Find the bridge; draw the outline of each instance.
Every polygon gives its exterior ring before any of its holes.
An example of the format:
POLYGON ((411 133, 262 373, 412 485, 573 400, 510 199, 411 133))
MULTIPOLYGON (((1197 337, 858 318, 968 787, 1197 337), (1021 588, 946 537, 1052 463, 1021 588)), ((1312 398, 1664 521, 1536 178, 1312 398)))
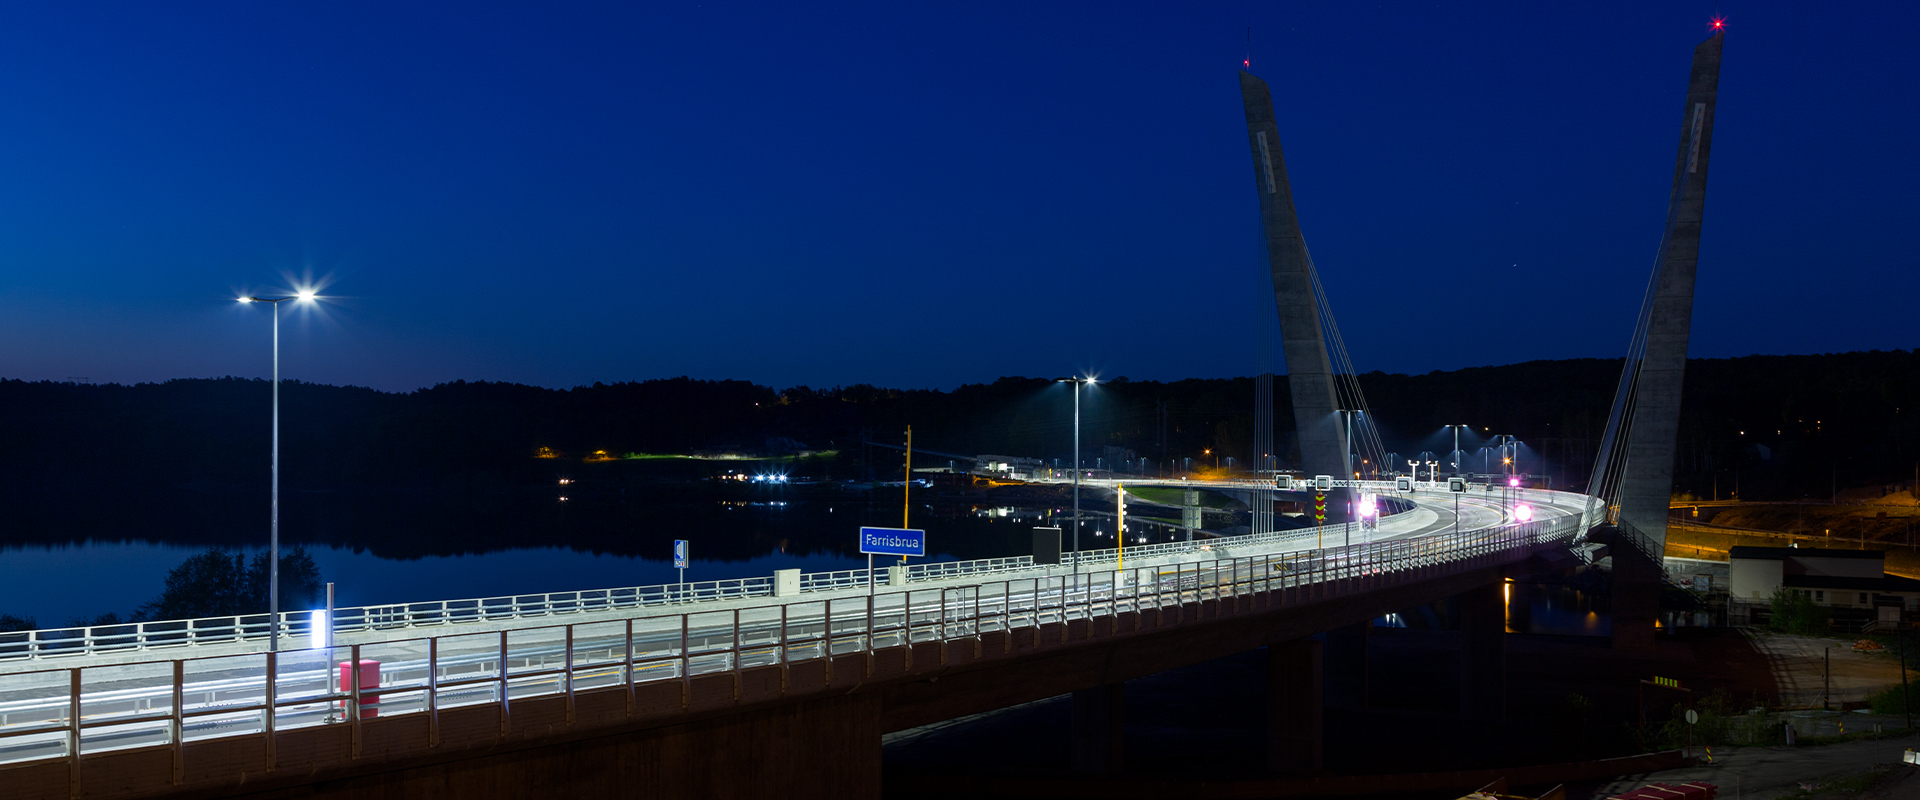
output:
MULTIPOLYGON (((1131 548, 1081 552, 1080 568, 1033 564, 1030 557, 918 564, 869 574, 856 570, 693 584, 339 609, 332 646, 301 647, 319 631, 308 614, 282 619, 283 650, 264 653, 269 620, 247 617, 105 626, 70 636, 15 635, 0 651, 0 765, 13 797, 135 797, 220 789, 230 793, 358 778, 431 784, 475 776, 453 796, 524 796, 544 789, 511 782, 529 759, 568 759, 638 747, 664 758, 701 750, 708 766, 681 786, 689 793, 714 793, 779 779, 747 756, 773 746, 794 750, 781 762, 811 763, 856 794, 877 793, 880 734, 1065 693, 1113 686, 1129 678, 1282 641, 1299 643, 1274 657, 1289 691, 1315 692, 1317 644, 1304 639, 1331 621, 1351 625, 1412 605, 1495 585, 1503 569, 1565 549, 1594 508, 1584 495, 1530 489, 1520 493, 1540 517, 1515 523, 1497 501, 1426 486, 1403 495, 1414 502, 1351 545, 1318 547, 1344 526, 1131 548), (490 769, 467 762, 499 758, 504 750, 518 755, 490 769)), ((1276 747, 1275 766, 1311 769, 1317 732, 1308 720, 1282 716, 1275 721, 1305 749, 1276 747)), ((1084 730, 1090 764, 1119 744, 1084 730)), ((1500 632, 1498 594, 1484 602, 1483 622, 1500 632)))
MULTIPOLYGON (((1269 531, 1257 511, 1251 535, 1077 553, 1074 564, 1036 564, 1030 556, 672 585, 340 609, 335 615, 251 616, 0 634, 0 783, 9 798, 237 797, 244 796, 477 798, 760 795, 878 797, 881 734, 1069 693, 1073 695, 1072 767, 1112 770, 1121 757, 1122 683, 1133 678, 1264 647, 1268 661, 1266 766, 1277 773, 1310 774, 1321 766, 1320 715, 1330 664, 1352 666, 1351 632, 1384 614, 1455 598, 1462 635, 1461 713, 1497 721, 1504 713, 1504 580, 1514 572, 1566 569, 1594 553, 1586 540, 1606 541, 1613 568, 1615 646, 1650 645, 1698 245, 1721 35, 1695 49, 1668 220, 1591 485, 1582 493, 1526 489, 1462 494, 1442 485, 1331 481, 1336 491, 1389 493, 1407 500, 1371 530, 1341 526, 1269 531)), ((1299 464, 1315 475, 1354 476, 1355 419, 1368 413, 1299 228, 1266 84, 1241 73, 1250 145, 1295 414, 1299 464)), ((1205 485, 1259 496, 1276 490, 1262 482, 1205 485)))

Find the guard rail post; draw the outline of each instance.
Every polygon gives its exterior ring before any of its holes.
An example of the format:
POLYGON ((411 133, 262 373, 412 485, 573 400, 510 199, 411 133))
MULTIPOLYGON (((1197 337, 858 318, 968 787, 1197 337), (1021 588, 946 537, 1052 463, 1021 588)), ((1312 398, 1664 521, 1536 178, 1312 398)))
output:
POLYGON ((81 668, 69 668, 70 695, 67 714, 68 752, 71 785, 75 787, 79 786, 78 765, 81 745, 80 741, 81 723, 81 668))
POLYGON ((566 725, 571 728, 575 720, 575 691, 574 682, 575 658, 574 646, 575 638, 575 626, 570 624, 565 626, 564 662, 560 678, 565 684, 566 725))
POLYGON ((689 641, 690 614, 680 614, 681 626, 679 653, 679 675, 682 687, 682 710, 689 706, 691 699, 691 682, 690 659, 688 651, 689 641))
MULTIPOLYGON (((429 727, 429 748, 437 748, 440 740, 438 708, 438 643, 440 636, 428 638, 427 677, 427 686, 426 699, 429 727)), ((329 649, 329 657, 333 651, 329 649)))
MULTIPOLYGON (((265 705, 263 725, 265 756, 265 772, 273 773, 276 759, 276 738, 278 655, 278 650, 269 650, 266 654, 266 669, 264 693, 265 705)), ((358 683, 358 665, 356 661, 355 668, 355 683, 358 683)))
MULTIPOLYGON (((501 630, 499 636, 497 673, 499 684, 500 714, 501 734, 503 738, 511 732, 510 722, 511 710, 508 658, 509 654, 508 630, 501 630)), ((359 645, 355 645, 355 662, 357 670, 359 645)), ((355 680, 356 701, 358 697, 358 681, 355 680)))
MULTIPOLYGON (((624 654, 622 669, 625 687, 625 716, 630 719, 635 711, 636 699, 633 636, 633 618, 629 617, 624 620, 624 654)), ((784 607, 783 609, 783 635, 784 633, 784 607)))
POLYGON ((184 661, 175 659, 172 663, 172 674, 170 728, 171 749, 173 773, 172 784, 178 786, 184 782, 184 661))
MULTIPOLYGON (((347 713, 347 718, 351 727, 351 735, 350 758, 357 760, 362 752, 364 731, 362 722, 360 666, 362 648, 361 644, 353 644, 350 649, 351 668, 350 694, 347 713)), ((503 735, 505 732, 506 699, 503 685, 502 690, 502 703, 503 735)), ((501 633, 503 657, 501 664, 501 674, 505 673, 504 656, 505 632, 501 633)))

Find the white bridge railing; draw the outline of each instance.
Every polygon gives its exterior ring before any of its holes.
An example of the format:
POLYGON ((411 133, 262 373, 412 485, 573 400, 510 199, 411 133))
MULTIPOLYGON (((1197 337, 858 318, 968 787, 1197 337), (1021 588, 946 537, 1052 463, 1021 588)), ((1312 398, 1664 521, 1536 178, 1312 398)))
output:
MULTIPOLYGON (((438 710, 495 703, 503 713, 525 698, 564 695, 570 720, 577 692, 625 691, 630 702, 636 686, 762 666, 777 666, 922 642, 973 640, 990 633, 1263 593, 1274 608, 1291 595, 1299 604, 1382 589, 1521 559, 1545 546, 1560 546, 1582 532, 1578 515, 1527 523, 1316 550, 1234 557, 1115 570, 1087 571, 867 594, 848 594, 779 604, 466 633, 337 647, 54 669, 10 674, 0 684, 0 765, 39 763, 119 751, 172 749, 177 775, 184 744, 216 738, 260 736, 271 764, 276 732, 325 725, 352 725, 355 743, 368 719, 425 714, 429 723, 416 735, 437 736, 438 710), (1318 586, 1304 594, 1283 591, 1318 586)), ((739 586, 712 586, 712 593, 745 590, 739 586)), ((589 595, 584 603, 616 601, 589 595)))
MULTIPOLYGON (((335 608, 332 630, 338 633, 534 618, 597 611, 675 606, 681 604, 774 596, 774 580, 764 576, 701 582, 335 608)), ((85 656, 186 646, 267 640, 271 625, 268 613, 179 620, 148 621, 58 629, 0 632, 0 661, 85 656)), ((1343 527, 1337 525, 1193 542, 1173 542, 1125 548, 1127 558, 1152 558, 1195 550, 1201 547, 1238 548, 1302 540, 1317 533, 1339 532, 1343 527)), ((911 564, 904 569, 907 583, 967 576, 997 574, 1037 568, 1029 555, 1014 557, 911 564)), ((867 586, 869 578, 866 568, 802 574, 799 589, 805 593, 867 586)), ((305 641, 312 633, 315 620, 313 611, 281 612, 280 636, 305 641)), ((1120 551, 1113 548, 1080 552, 1081 567, 1116 563, 1120 551)), ((887 584, 889 572, 877 569, 877 583, 887 584)))

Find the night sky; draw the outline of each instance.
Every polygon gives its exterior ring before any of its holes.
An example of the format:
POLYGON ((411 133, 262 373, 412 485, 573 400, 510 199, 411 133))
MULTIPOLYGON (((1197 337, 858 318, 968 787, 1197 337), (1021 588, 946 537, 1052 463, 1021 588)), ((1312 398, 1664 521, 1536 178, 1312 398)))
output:
POLYGON ((1664 219, 1691 51, 1718 12, 1728 24, 1691 353, 1704 357, 1913 347, 1920 124, 1919 3, 1661 2, 1551 3, 920 4, 12 3, 0 5, 0 377, 127 382, 269 373, 269 312, 231 299, 320 281, 330 299, 319 314, 291 314, 282 334, 285 377, 402 391, 462 378, 567 386, 685 375, 776 385, 937 387, 1082 369, 1145 380, 1253 374, 1257 313, 1272 313, 1236 72, 1245 57, 1272 86, 1301 219, 1357 368, 1403 372, 1624 353, 1664 219))

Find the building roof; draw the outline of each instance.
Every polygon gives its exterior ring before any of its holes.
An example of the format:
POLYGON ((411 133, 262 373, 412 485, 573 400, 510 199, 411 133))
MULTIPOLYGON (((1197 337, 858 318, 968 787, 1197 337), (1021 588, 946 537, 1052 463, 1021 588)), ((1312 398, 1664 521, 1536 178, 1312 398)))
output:
POLYGON ((1783 577, 1783 585, 1794 588, 1874 592, 1920 592, 1920 580, 1889 574, 1879 578, 1832 576, 1789 575, 1783 577))
POLYGON ((1788 558, 1843 558, 1884 560, 1885 551, 1869 550, 1736 546, 1729 549, 1729 559, 1784 560, 1788 558))

